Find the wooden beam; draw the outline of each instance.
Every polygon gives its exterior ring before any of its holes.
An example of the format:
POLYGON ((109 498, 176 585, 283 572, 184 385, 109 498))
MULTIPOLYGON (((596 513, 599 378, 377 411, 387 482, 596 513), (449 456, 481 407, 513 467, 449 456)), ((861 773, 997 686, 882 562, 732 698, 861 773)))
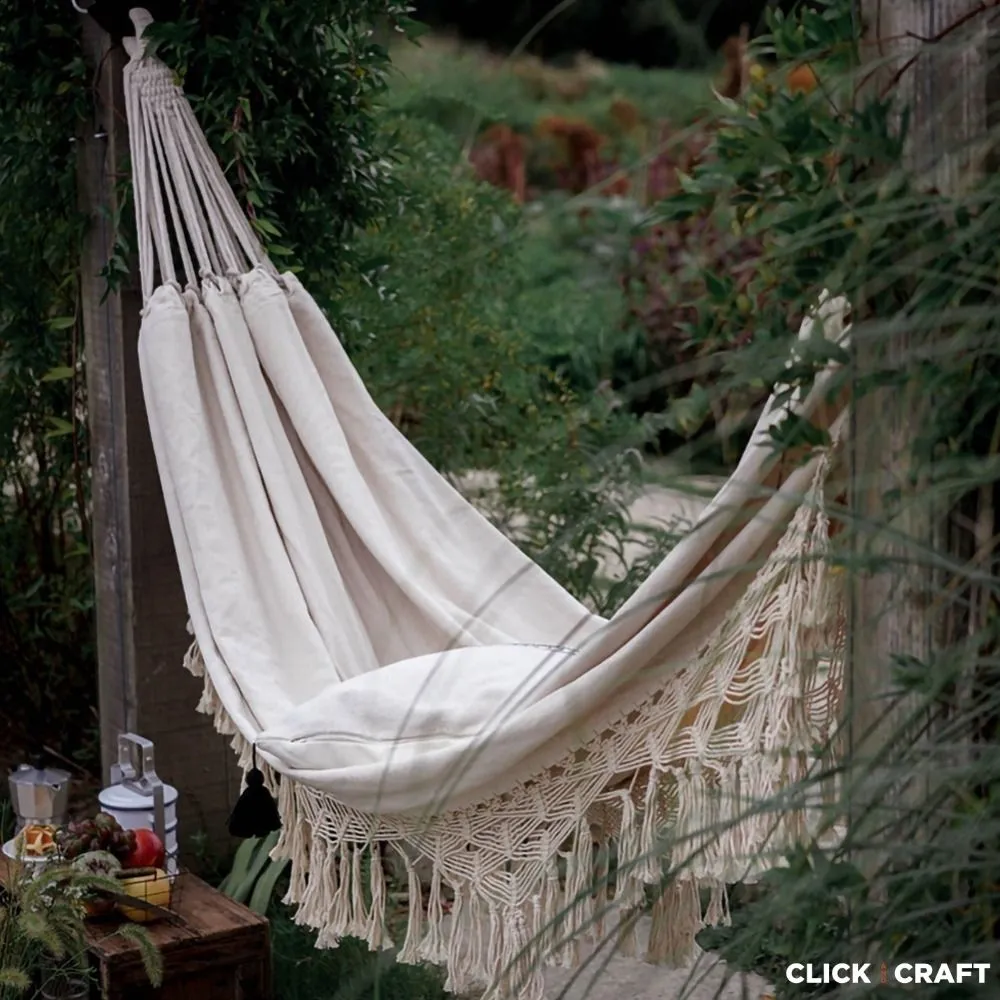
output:
POLYGON ((91 448, 98 663, 102 758, 105 780, 115 758, 118 733, 132 730, 154 741, 159 775, 179 789, 179 817, 182 839, 203 830, 214 844, 224 843, 226 819, 237 794, 239 776, 231 750, 206 717, 195 713, 201 685, 181 668, 189 637, 185 631, 186 608, 146 418, 137 355, 141 302, 136 269, 131 265, 120 286, 110 290, 104 272, 115 251, 120 181, 127 179, 128 141, 122 86, 123 54, 91 17, 81 17, 85 56, 94 74, 94 115, 80 137, 79 182, 81 208, 90 221, 81 270, 91 448))
POLYGON ((891 89, 899 106, 910 108, 907 167, 921 177, 925 185, 949 193, 958 193, 982 174, 990 145, 987 92, 990 84, 991 39, 995 39, 1000 17, 1000 7, 986 0, 862 0, 866 53, 878 70, 871 83, 882 92, 891 89))
MULTIPOLYGON (((884 389, 857 398, 854 408, 852 443, 852 508, 858 523, 857 554, 881 559, 876 571, 856 574, 851 603, 849 687, 852 756, 862 766, 888 743, 915 706, 914 700, 899 700, 888 710, 894 657, 912 657, 927 663, 945 642, 949 610, 940 599, 940 573, 929 569, 935 553, 947 550, 947 510, 935 509, 919 479, 912 458, 914 433, 932 419, 932 403, 911 378, 908 390, 884 389)), ((973 0, 862 0, 863 45, 874 71, 869 85, 883 94, 891 88, 899 107, 909 108, 910 120, 904 168, 915 175, 919 185, 956 195, 983 173, 989 152, 988 66, 998 13, 973 0)), ((855 331, 855 366, 859 377, 877 371, 915 372, 916 357, 934 333, 901 328, 866 335, 864 326, 892 322, 894 317, 868 315, 862 302, 855 331)), ((853 789, 860 809, 870 807, 873 791, 885 808, 905 808, 926 790, 927 775, 915 776, 908 794, 886 797, 884 784, 876 780, 870 790, 853 789)))

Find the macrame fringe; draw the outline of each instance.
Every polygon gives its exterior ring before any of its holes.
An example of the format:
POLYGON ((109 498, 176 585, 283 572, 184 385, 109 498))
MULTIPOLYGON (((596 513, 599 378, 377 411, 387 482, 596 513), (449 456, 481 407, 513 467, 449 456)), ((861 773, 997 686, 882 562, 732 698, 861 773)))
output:
MULTIPOLYGON (((619 873, 612 895, 603 887, 589 824, 580 821, 568 851, 556 851, 539 863, 525 863, 480 882, 457 875, 442 857, 433 861, 426 907, 416 863, 409 849, 434 838, 432 830, 392 844, 403 863, 407 895, 405 915, 401 915, 399 962, 443 964, 447 971, 446 989, 462 995, 477 987, 486 988, 485 1000, 541 1000, 544 964, 576 965, 585 944, 599 945, 606 937, 601 918, 617 911, 617 921, 610 932, 623 955, 638 955, 636 916, 644 910, 645 887, 664 878, 668 865, 645 853, 648 809, 636 810, 634 804, 621 809, 619 825, 608 841, 616 849, 619 873), (500 898, 493 892, 500 881, 505 885, 500 898), (451 896, 450 913, 444 902, 451 896), (560 878, 559 861, 566 871, 560 878)), ((320 793, 287 780, 278 780, 276 791, 284 828, 272 856, 291 859, 290 885, 283 902, 296 907, 295 922, 317 930, 317 948, 336 947, 344 936, 360 937, 373 950, 392 947, 390 901, 381 858, 372 841, 351 841, 338 804, 324 803, 320 793)), ((651 910, 652 926, 645 960, 684 965, 699 955, 695 937, 704 926, 729 922, 724 878, 708 876, 708 869, 738 874, 717 859, 703 862, 704 878, 678 878, 659 893, 651 910), (703 914, 698 889, 705 885, 710 889, 709 903, 703 914)), ((711 786, 695 768, 683 770, 676 790, 678 827, 691 830, 710 814, 711 786)), ((774 769, 748 767, 750 789, 775 788, 774 769)), ((744 834, 743 846, 762 849, 775 840, 775 830, 767 829, 763 843, 744 834)), ((735 800, 729 803, 734 811, 752 803, 735 800)), ((801 834, 810 824, 785 824, 801 834)), ((723 798, 715 795, 720 812, 723 798)))
POLYGON ((652 908, 650 936, 647 951, 646 960, 653 963, 663 963, 675 966, 684 966, 694 961, 701 952, 695 941, 697 933, 704 927, 698 885, 694 880, 686 879, 682 881, 673 881, 658 895, 652 908))
MULTIPOLYGON (((646 960, 682 965, 698 957, 697 933, 705 926, 729 922, 726 884, 752 880, 779 861, 782 849, 819 833, 825 816, 823 799, 790 798, 787 807, 771 813, 754 807, 804 778, 813 764, 812 747, 829 735, 839 708, 843 638, 841 596, 822 558, 828 547, 828 525, 817 503, 828 471, 821 462, 811 498, 801 506, 777 549, 679 687, 675 700, 652 698, 603 737, 620 739, 613 752, 597 740, 588 752, 602 764, 603 786, 590 765, 589 793, 574 785, 572 810, 555 805, 559 781, 572 782, 579 757, 572 756, 532 783, 464 812, 425 821, 355 813, 317 791, 260 766, 284 822, 273 856, 290 859, 290 883, 284 902, 295 908, 295 922, 317 930, 317 947, 336 947, 345 935, 363 939, 372 950, 393 947, 393 934, 401 938, 398 961, 444 965, 448 991, 463 994, 480 987, 486 1000, 542 1000, 544 965, 575 966, 584 947, 613 940, 622 954, 638 955, 637 916, 648 912, 652 918, 646 960), (690 690, 702 692, 702 716, 714 725, 724 704, 742 704, 743 717, 722 743, 715 727, 700 733, 680 723, 690 690), (384 857, 395 859, 405 891, 404 906, 386 881, 384 857), (430 869, 426 904, 420 867, 430 869), (747 661, 751 642, 762 651, 747 661)), ((185 667, 205 684, 198 707, 228 736, 245 773, 251 765, 252 747, 236 730, 212 684, 196 641, 185 656, 185 667)))

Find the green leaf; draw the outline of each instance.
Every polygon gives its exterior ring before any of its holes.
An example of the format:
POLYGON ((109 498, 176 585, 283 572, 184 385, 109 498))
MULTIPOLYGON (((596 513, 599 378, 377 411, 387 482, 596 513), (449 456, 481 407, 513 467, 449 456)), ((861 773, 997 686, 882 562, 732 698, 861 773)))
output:
POLYGON ((271 859, 268 855, 278 841, 278 832, 274 832, 264 839, 255 841, 256 849, 244 878, 233 887, 229 895, 238 902, 245 903, 249 897, 257 880, 271 859))
POLYGON ((796 414, 790 413, 776 426, 769 428, 768 433, 775 451, 780 453, 792 448, 803 447, 811 448, 828 446, 829 442, 829 434, 825 429, 817 426, 808 420, 796 414))
POLYGON ((49 382, 65 380, 73 377, 75 373, 73 368, 66 366, 59 366, 51 369, 42 376, 40 382, 49 382))
POLYGON ((289 859, 283 858, 281 859, 271 859, 268 866, 258 880, 250 897, 248 905, 251 910, 265 917, 270 906, 276 885, 281 876, 290 864, 289 859))
POLYGON ((257 218, 254 223, 257 229, 264 234, 275 237, 279 237, 281 234, 280 230, 271 222, 264 218, 257 218))
POLYGON ((397 23, 405 34, 406 38, 412 42, 416 42, 421 37, 428 33, 431 29, 428 25, 424 23, 409 17, 400 17, 397 23))
POLYGON ((703 386, 695 384, 687 396, 672 402, 668 416, 668 423, 682 435, 688 437, 694 435, 704 424, 711 412, 711 398, 708 392, 703 386))
POLYGON ((48 321, 48 328, 53 331, 59 331, 71 328, 76 324, 76 317, 72 316, 63 316, 57 317, 48 321))
POLYGON ((734 285, 732 280, 728 275, 718 274, 710 270, 705 270, 702 274, 709 295, 714 303, 720 305, 731 302, 734 297, 734 285))
POLYGON ((74 425, 63 418, 54 416, 48 416, 47 422, 51 429, 45 434, 46 438, 50 439, 74 433, 74 425))
POLYGON ((220 891, 231 897, 233 888, 243 882, 246 877, 260 842, 259 838, 250 838, 242 842, 235 854, 232 867, 229 873, 223 880, 220 886, 220 891))

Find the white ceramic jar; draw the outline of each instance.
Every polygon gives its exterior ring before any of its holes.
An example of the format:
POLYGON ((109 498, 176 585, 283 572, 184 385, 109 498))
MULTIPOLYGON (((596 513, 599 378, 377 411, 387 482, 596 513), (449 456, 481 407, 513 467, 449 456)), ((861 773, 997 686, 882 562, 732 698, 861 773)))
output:
MULTIPOLYGON (((98 801, 102 811, 114 817, 124 830, 146 829, 155 830, 154 804, 152 794, 145 795, 122 784, 107 786, 99 794, 98 801)), ((175 874, 177 870, 178 842, 178 827, 176 813, 178 793, 174 786, 163 784, 165 829, 162 834, 165 848, 168 873, 175 874)))
POLYGON ((166 857, 165 866, 168 874, 176 874, 178 870, 178 854, 177 789, 161 781, 156 774, 153 758, 153 746, 151 742, 133 734, 120 734, 119 739, 119 763, 112 768, 112 784, 102 789, 97 798, 101 811, 113 816, 124 830, 148 829, 158 833, 163 841, 166 857), (161 790, 163 798, 163 830, 157 830, 155 796, 161 790))

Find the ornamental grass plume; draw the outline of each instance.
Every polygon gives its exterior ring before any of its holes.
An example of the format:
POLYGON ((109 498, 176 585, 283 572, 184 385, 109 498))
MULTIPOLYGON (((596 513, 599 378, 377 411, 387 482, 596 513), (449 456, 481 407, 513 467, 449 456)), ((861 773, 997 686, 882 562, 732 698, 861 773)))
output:
MULTIPOLYGON (((0 1000, 18 1000, 55 979, 88 982, 90 975, 86 946, 86 900, 102 890, 117 891, 117 882, 104 876, 90 874, 65 865, 51 864, 34 871, 29 865, 9 865, 7 878, 0 889, 0 1000)), ((145 928, 125 923, 118 933, 136 944, 148 978, 155 988, 162 980, 162 958, 145 928)))

